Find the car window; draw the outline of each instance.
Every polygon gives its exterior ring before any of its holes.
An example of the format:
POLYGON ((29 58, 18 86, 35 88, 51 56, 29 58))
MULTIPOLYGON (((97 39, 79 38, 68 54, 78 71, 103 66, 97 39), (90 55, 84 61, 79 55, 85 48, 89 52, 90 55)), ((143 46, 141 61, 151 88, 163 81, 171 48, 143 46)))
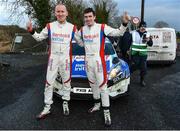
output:
POLYGON ((105 55, 111 55, 115 54, 115 53, 112 43, 108 42, 106 42, 105 45, 105 55))
MULTIPOLYGON (((72 43, 72 54, 75 55, 85 55, 85 51, 84 47, 79 46, 77 43, 72 43)), ((106 40, 105 45, 105 55, 111 55, 115 54, 115 52, 113 46, 111 42, 106 40)))

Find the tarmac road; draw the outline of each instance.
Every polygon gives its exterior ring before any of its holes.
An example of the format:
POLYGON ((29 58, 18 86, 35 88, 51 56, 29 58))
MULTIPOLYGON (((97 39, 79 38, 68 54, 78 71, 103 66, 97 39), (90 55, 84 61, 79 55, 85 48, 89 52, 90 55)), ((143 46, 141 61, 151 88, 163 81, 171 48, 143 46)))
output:
POLYGON ((46 70, 46 66, 47 56, 37 56, 23 55, 23 60, 20 55, 13 55, 9 56, 6 56, 14 60, 9 68, 8 66, 0 68, 0 129, 71 129, 90 129, 130 129, 130 130, 137 129, 167 129, 176 130, 180 129, 179 120, 180 122, 180 61, 180 57, 177 57, 177 63, 170 66, 148 66, 147 86, 143 88, 139 86, 138 72, 134 73, 131 78, 131 91, 129 96, 120 98, 113 101, 111 101, 111 106, 112 126, 108 128, 103 125, 103 116, 101 111, 94 114, 88 114, 87 111, 92 105, 92 101, 82 101, 72 100, 70 103, 70 116, 63 116, 62 109, 62 101, 57 98, 54 99, 54 103, 52 107, 52 115, 46 119, 38 122, 34 117, 42 110, 43 102, 43 93, 46 70))

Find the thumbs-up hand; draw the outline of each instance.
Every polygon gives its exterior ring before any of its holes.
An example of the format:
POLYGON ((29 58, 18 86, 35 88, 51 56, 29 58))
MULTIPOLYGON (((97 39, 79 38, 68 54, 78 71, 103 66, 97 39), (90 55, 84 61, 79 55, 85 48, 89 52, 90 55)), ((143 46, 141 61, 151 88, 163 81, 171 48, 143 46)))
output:
POLYGON ((27 26, 27 31, 31 33, 33 30, 32 23, 31 19, 29 19, 29 23, 28 21, 26 28, 27 26))
POLYGON ((131 17, 127 14, 129 13, 125 12, 124 13, 122 17, 122 22, 127 24, 131 19, 131 17))

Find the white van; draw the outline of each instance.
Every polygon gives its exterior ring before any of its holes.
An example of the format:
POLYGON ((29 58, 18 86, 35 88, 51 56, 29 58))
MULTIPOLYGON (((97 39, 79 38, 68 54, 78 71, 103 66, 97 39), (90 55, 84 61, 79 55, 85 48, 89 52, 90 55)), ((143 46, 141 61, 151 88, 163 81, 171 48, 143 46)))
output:
POLYGON ((176 54, 176 50, 177 46, 176 37, 175 29, 169 28, 147 28, 148 33, 149 32, 153 39, 153 45, 152 47, 148 47, 148 56, 147 60, 150 62, 157 62, 162 63, 164 62, 173 63, 175 62, 176 54))

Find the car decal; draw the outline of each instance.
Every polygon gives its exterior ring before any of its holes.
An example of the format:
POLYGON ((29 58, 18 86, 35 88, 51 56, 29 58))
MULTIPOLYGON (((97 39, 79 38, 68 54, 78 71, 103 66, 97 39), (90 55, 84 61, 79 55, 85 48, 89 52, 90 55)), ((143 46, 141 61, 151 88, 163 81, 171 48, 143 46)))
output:
MULTIPOLYGON (((73 60, 71 61, 73 61, 72 66, 72 77, 79 77, 79 76, 83 77, 87 77, 85 66, 84 56, 73 56, 73 60)), ((109 72, 111 67, 112 59, 110 56, 106 56, 106 66, 107 72, 109 72)))

